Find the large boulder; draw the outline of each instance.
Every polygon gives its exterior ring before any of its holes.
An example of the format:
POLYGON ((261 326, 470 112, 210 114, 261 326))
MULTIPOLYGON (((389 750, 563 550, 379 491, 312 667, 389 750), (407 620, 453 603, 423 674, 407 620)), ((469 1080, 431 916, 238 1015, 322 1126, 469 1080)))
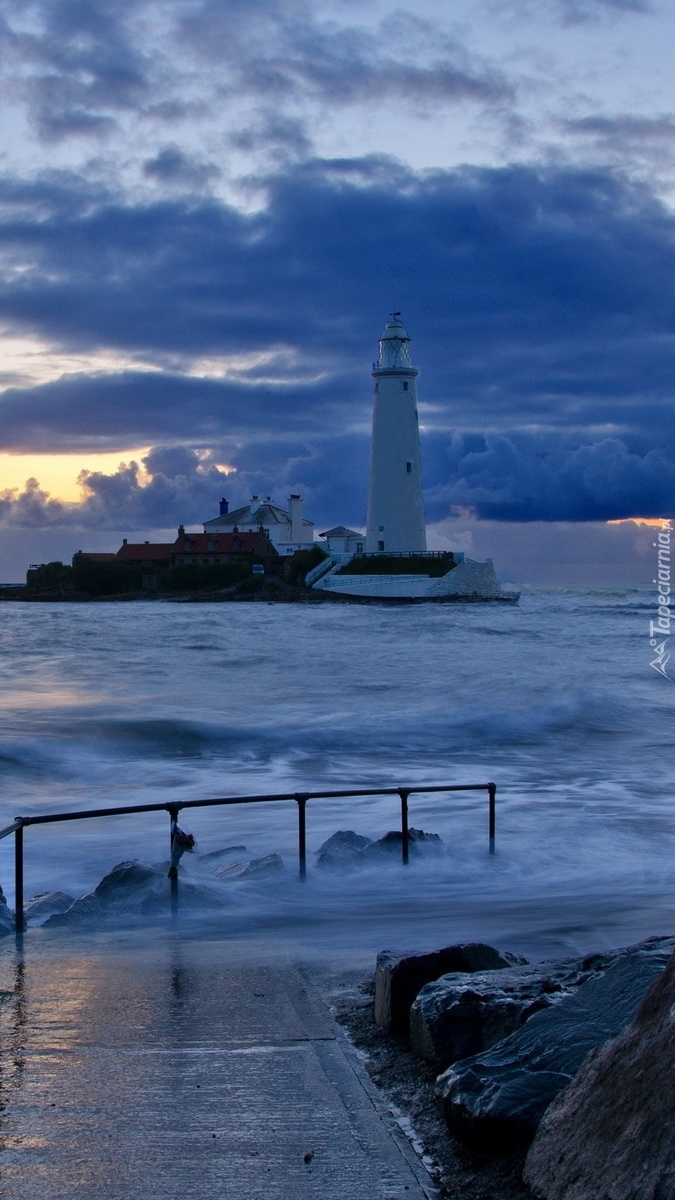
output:
MULTIPOLYGON (((336 832, 322 844, 317 853, 317 867, 341 869, 400 861, 402 856, 402 835, 400 831, 390 831, 375 841, 351 830, 336 832)), ((409 854, 412 858, 423 853, 441 853, 443 848, 442 840, 438 834, 425 832, 411 827, 408 832, 409 854)))
POLYGON ((446 975, 422 988, 410 1010, 410 1040, 413 1053, 442 1070, 458 1060, 481 1053, 515 1032, 535 1013, 551 1006, 572 990, 579 974, 578 969, 550 964, 547 969, 524 967, 466 974, 462 973, 446 975))
POLYGON ((352 866, 360 862, 363 851, 372 844, 371 839, 358 834, 350 830, 345 831, 338 831, 329 837, 319 848, 317 854, 316 865, 321 868, 342 869, 352 866))
POLYGON ((273 853, 264 856, 222 864, 214 869, 212 874, 220 880, 235 880, 257 878, 277 873, 283 869, 283 860, 278 854, 273 853))
POLYGON ((60 913, 54 913, 43 922, 43 927, 49 927, 87 925, 100 921, 105 915, 105 906, 90 892, 76 899, 69 908, 60 913))
MULTIPOLYGON (((134 859, 117 864, 101 880, 93 892, 80 897, 65 911, 50 916, 44 923, 45 927, 91 924, 105 921, 162 915, 169 911, 170 887, 166 872, 166 863, 156 867, 134 859)), ((217 901, 215 890, 186 880, 181 875, 178 894, 180 907, 213 906, 217 901)))
POLYGON ((607 970, 626 950, 619 950, 580 957, 465 975, 456 973, 443 976, 422 988, 410 1011, 410 1036, 412 1052, 443 1070, 457 1060, 479 1054, 515 1032, 538 1011, 548 1008, 576 990, 591 977, 607 970))
POLYGON ((553 1200, 675 1200, 675 978, 675 954, 644 996, 633 1024, 616 1040, 591 1054, 572 1083, 547 1110, 526 1161, 525 1179, 537 1197, 553 1200))
POLYGON ((480 943, 468 943, 449 946, 426 954, 412 954, 402 955, 383 950, 377 957, 375 980, 375 1006, 374 1017, 376 1024, 388 1031, 408 1036, 411 1007, 422 987, 443 975, 452 972, 472 973, 481 971, 505 969, 526 962, 521 956, 501 952, 490 946, 480 943))
MULTIPOLYGON (((392 860, 400 860, 402 856, 402 834, 400 830, 388 831, 384 836, 372 842, 363 850, 361 859, 364 864, 369 864, 392 860)), ((410 858, 423 854, 440 854, 443 850, 443 843, 440 835, 411 827, 408 830, 408 849, 410 858)))
POLYGON ((94 895, 97 899, 107 902, 125 900, 152 886, 160 874, 154 867, 136 860, 130 860, 118 864, 109 871, 101 880, 94 891, 94 895))
POLYGON ((648 987, 663 969, 673 944, 664 938, 624 952, 605 973, 591 978, 576 991, 549 1009, 535 1013, 521 1029, 486 1052, 460 1061, 446 1070, 437 1080, 436 1094, 451 1133, 498 1150, 531 1140, 546 1108, 574 1077, 588 1053, 618 1035, 634 1017, 648 987))
POLYGON ((32 897, 26 902, 24 911, 27 924, 39 924, 55 913, 62 913, 72 906, 76 897, 60 891, 52 891, 50 892, 40 893, 32 897))

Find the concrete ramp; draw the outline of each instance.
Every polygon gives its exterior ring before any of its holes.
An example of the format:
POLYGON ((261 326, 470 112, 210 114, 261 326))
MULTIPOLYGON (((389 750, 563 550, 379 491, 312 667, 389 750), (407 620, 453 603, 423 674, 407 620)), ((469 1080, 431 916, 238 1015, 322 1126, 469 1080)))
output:
POLYGON ((129 947, 77 944, 61 952, 27 944, 23 962, 5 948, 0 967, 0 985, 11 993, 0 1007, 1 1049, 0 1196, 5 1200, 260 1200, 418 1200, 436 1195, 427 1173, 372 1088, 369 1078, 300 970, 281 960, 259 961, 237 944, 184 941, 158 936, 163 943, 129 947))

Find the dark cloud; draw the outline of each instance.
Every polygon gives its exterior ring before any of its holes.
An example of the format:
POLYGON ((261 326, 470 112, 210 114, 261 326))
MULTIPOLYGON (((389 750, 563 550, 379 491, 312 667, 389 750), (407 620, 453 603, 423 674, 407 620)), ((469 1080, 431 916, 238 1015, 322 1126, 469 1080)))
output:
POLYGON ((490 7, 499 11, 507 12, 517 17, 526 18, 535 12, 539 17, 543 10, 564 24, 571 25, 619 18, 629 14, 648 15, 654 12, 653 0, 487 0, 490 7))
MULTIPOLYGON (((377 159, 304 162, 268 178, 266 206, 246 214, 213 199, 124 206, 96 192, 85 198, 67 178, 0 185, 0 251, 19 268, 0 278, 0 318, 16 331, 35 331, 67 348, 95 348, 153 359, 157 370, 67 376, 45 385, 10 389, 0 397, 2 447, 15 450, 118 449, 151 444, 205 448, 237 469, 236 484, 243 487, 256 476, 259 492, 296 487, 312 497, 318 521, 363 522, 371 387, 368 375, 381 323, 391 308, 403 308, 421 367, 420 396, 430 516, 438 520, 456 504, 503 520, 599 520, 631 515, 662 515, 673 491, 675 452, 675 219, 645 190, 609 173, 514 168, 415 173, 392 160, 377 159), (230 371, 221 378, 201 376, 199 358, 230 355, 230 371), (72 212, 66 202, 69 185, 75 194, 72 212)), ((98 500, 134 520, 161 487, 142 498, 139 477, 127 473, 113 484, 91 477, 98 500)), ((170 471, 157 466, 156 478, 182 475, 173 459, 170 471)))
POLYGON ((155 179, 165 184, 177 184, 194 188, 199 188, 223 173, 215 164, 201 162, 193 156, 187 154, 174 144, 162 146, 154 158, 146 160, 143 166, 143 172, 146 177, 155 179))
POLYGON ((579 23, 595 19, 612 14, 632 13, 645 14, 653 12, 653 6, 650 0, 555 0, 556 6, 567 23, 579 23))
MULTIPOLYGON (((492 355, 505 355, 507 374, 520 374, 524 351, 546 361, 564 355, 570 340, 590 373, 594 351, 606 349, 610 337, 617 343, 670 333, 675 315, 673 219, 646 191, 601 172, 466 169, 417 175, 392 160, 374 159, 305 163, 267 180, 268 204, 249 215, 214 200, 128 205, 83 196, 72 183, 74 214, 67 215, 67 181, 53 186, 53 212, 49 212, 50 182, 36 183, 31 213, 29 184, 20 187, 21 211, 0 223, 0 250, 22 257, 23 273, 0 284, 0 313, 17 328, 34 329, 69 346, 116 346, 126 351, 199 353, 259 351, 275 345, 297 346, 330 368, 365 349, 373 319, 394 301, 413 309, 421 333, 456 338, 463 350, 460 387, 483 369, 471 349, 488 339, 492 355)), ((12 200, 18 187, 10 181, 6 189, 12 200)), ((565 370, 580 374, 570 360, 565 370)))
POLYGON ((49 0, 45 4, 28 1, 18 21, 15 6, 5 2, 7 45, 12 61, 22 70, 24 85, 39 132, 46 139, 57 140, 70 135, 97 134, 111 127, 110 113, 136 108, 147 97, 149 64, 124 21, 135 10, 128 0, 121 0, 114 8, 101 0, 49 0), (33 17, 27 28, 25 16, 33 17))
POLYGON ((264 151, 275 153, 282 158, 291 156, 307 158, 310 154, 312 147, 305 122, 297 118, 285 117, 272 106, 260 110, 252 120, 229 135, 229 143, 238 149, 259 154, 264 151))
POLYGON ((438 106, 465 101, 494 105, 511 99, 512 87, 496 66, 471 53, 440 23, 422 19, 404 9, 388 13, 377 29, 358 22, 338 24, 327 5, 311 5, 301 0, 269 1, 245 4, 208 0, 186 6, 175 0, 134 0, 26 0, 19 13, 11 0, 0 0, 5 51, 5 86, 25 101, 30 115, 42 139, 57 142, 68 137, 101 136, 114 130, 122 114, 165 121, 194 112, 211 124, 234 117, 242 142, 259 143, 267 131, 272 140, 265 150, 277 151, 287 136, 286 153, 293 153, 305 138, 299 109, 308 102, 332 110, 339 106, 404 99, 416 109, 436 113, 438 106), (199 100, 193 86, 199 77, 199 100))
POLYGON ((129 445, 144 444, 161 437, 195 445, 222 442, 224 438, 254 440, 273 431, 282 439, 304 433, 319 434, 332 419, 337 426, 345 417, 344 405, 335 394, 335 384, 250 385, 157 372, 128 372, 117 375, 108 374, 65 376, 55 382, 31 388, 9 389, 0 395, 0 448, 20 452, 115 451, 129 445))
POLYGON ((541 521, 587 521, 619 519, 631 514, 654 518, 675 514, 675 460, 671 446, 667 451, 655 448, 643 454, 631 453, 623 441, 615 437, 581 445, 570 437, 535 435, 517 432, 510 435, 454 437, 447 448, 446 483, 430 490, 428 509, 429 518, 443 519, 449 508, 470 508, 478 517, 516 522, 541 521))
POLYGON ((216 0, 207 0, 193 7, 181 23, 183 36, 208 62, 226 64, 230 73, 221 83, 224 94, 256 96, 265 99, 307 98, 329 102, 331 107, 375 100, 380 104, 388 98, 404 98, 416 105, 463 100, 493 102, 507 99, 513 92, 504 75, 491 65, 470 54, 440 23, 421 19, 412 12, 400 9, 387 14, 375 30, 362 25, 338 25, 331 19, 323 19, 304 4, 281 5, 274 3, 255 5, 244 14, 236 5, 234 16, 216 0))
POLYGON ((596 114, 565 122, 565 128, 570 132, 607 141, 619 148, 625 145, 627 141, 648 139, 660 142, 669 142, 675 140, 675 118, 670 114, 665 114, 655 117, 647 117, 630 114, 618 114, 610 117, 596 114))
POLYGON ((660 114, 653 116, 638 116, 631 114, 615 114, 611 116, 600 114, 590 114, 582 118, 567 120, 561 123, 561 128, 567 139, 571 136, 585 153, 592 153, 595 162, 602 161, 615 164, 623 170, 629 161, 634 169, 640 163, 655 180, 669 172, 675 161, 675 119, 669 114, 660 114))
POLYGON ((0 492, 0 526, 15 528, 43 528, 53 526, 70 525, 68 505, 52 497, 41 488, 38 480, 32 477, 27 480, 22 493, 15 489, 8 489, 0 492))

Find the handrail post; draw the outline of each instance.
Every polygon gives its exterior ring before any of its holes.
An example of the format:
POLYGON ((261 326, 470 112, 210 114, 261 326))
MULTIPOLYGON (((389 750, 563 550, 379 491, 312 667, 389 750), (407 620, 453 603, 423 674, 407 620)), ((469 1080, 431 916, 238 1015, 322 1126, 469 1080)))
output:
POLYGON ((15 930, 17 941, 22 941, 25 926, 24 905, 24 868, 23 845, 23 824, 20 824, 14 833, 15 863, 15 930))
POLYGON ((168 805, 167 807, 170 817, 170 864, 169 871, 171 916, 176 917, 178 909, 178 875, 177 866, 174 866, 172 861, 173 849, 174 835, 177 825, 179 809, 178 805, 168 805))
POLYGON ((488 784, 489 802, 489 854, 494 856, 495 852, 496 824, 496 785, 493 783, 488 784))
POLYGON ((399 789, 399 794, 401 802, 401 825, 402 847, 402 863, 406 866, 409 862, 409 840, 408 817, 408 798, 410 793, 408 789, 399 789))
POLYGON ((295 798, 298 806, 298 851, 299 879, 306 879, 306 805, 308 797, 303 794, 296 794, 295 798))

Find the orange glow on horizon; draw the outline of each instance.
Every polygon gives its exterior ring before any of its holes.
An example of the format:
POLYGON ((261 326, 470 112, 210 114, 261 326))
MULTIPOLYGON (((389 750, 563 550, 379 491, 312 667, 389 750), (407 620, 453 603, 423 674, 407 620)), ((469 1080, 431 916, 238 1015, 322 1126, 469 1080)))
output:
POLYGON ((665 520, 669 520, 672 518, 650 518, 633 517, 607 521, 607 525, 619 525, 627 523, 655 527, 661 527, 665 520))
POLYGON ((107 453, 89 453, 53 455, 43 454, 12 455, 7 453, 0 453, 0 493, 7 489, 17 489, 22 493, 29 478, 36 478, 41 488, 53 498, 68 502, 78 502, 81 498, 82 490, 77 481, 81 470, 99 471, 109 474, 115 473, 122 462, 136 461, 141 469, 140 482, 143 482, 142 458, 148 454, 148 447, 121 452, 107 453))

